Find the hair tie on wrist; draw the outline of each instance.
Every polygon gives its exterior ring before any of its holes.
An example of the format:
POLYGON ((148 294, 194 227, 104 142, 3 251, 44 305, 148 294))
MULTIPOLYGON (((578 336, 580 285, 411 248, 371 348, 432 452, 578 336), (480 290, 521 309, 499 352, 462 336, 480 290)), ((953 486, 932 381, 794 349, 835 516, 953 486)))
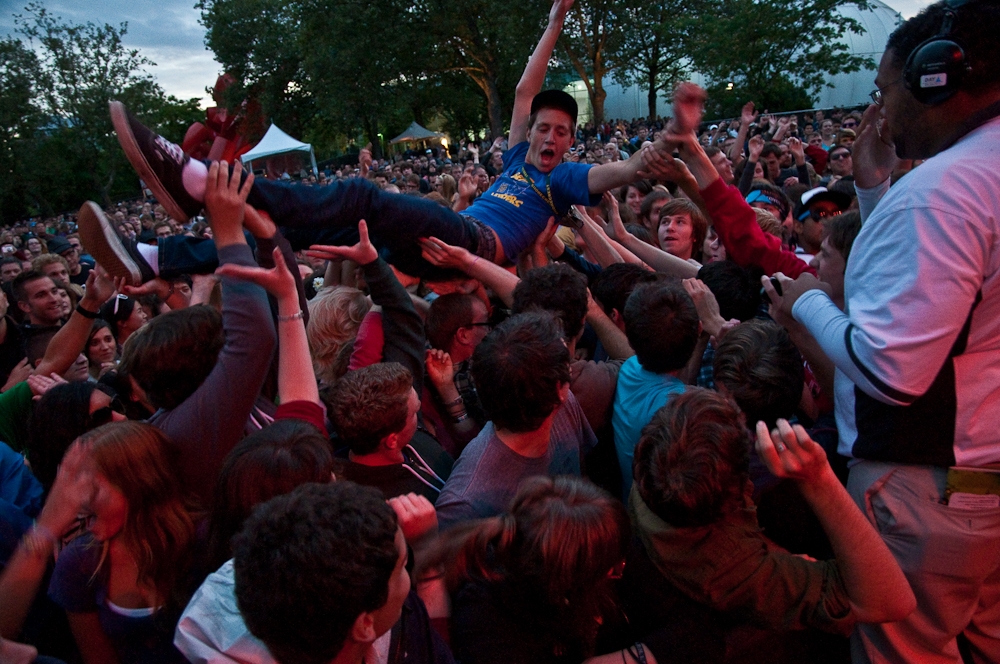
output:
POLYGON ((99 316, 99 312, 95 312, 84 308, 82 304, 78 304, 76 308, 76 312, 86 318, 91 319, 97 319, 99 316))

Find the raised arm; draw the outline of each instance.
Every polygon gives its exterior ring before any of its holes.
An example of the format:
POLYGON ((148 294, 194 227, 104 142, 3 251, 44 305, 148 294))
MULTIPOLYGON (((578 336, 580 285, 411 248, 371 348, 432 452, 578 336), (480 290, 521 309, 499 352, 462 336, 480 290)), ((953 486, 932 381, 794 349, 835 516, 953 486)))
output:
POLYGON ((278 393, 281 403, 296 401, 308 401, 316 404, 320 403, 317 385, 305 330, 304 311, 301 306, 295 279, 279 247, 274 247, 272 255, 275 266, 269 269, 232 264, 226 264, 219 267, 216 274, 257 284, 274 296, 278 306, 277 324, 279 348, 278 375, 278 393))
POLYGON ((528 127, 528 122, 532 100, 540 91, 545 78, 549 61, 563 27, 564 19, 574 0, 554 0, 549 15, 547 27, 529 59, 516 89, 510 129, 510 145, 512 146, 525 140, 528 127))
POLYGON ((890 622, 902 619, 914 610, 916 601, 907 581, 889 549, 840 483, 830 466, 823 448, 812 440, 800 425, 790 426, 786 420, 778 420, 776 429, 769 433, 763 421, 757 424, 757 453, 775 476, 794 479, 806 501, 816 515, 830 541, 854 617, 860 622, 890 622))
POLYGON ((462 248, 448 245, 436 238, 422 238, 420 242, 423 257, 435 266, 458 269, 492 289, 509 308, 513 303, 513 292, 519 280, 517 276, 492 262, 474 255, 462 248))
POLYGON ((62 374, 70 367, 84 349, 91 331, 93 321, 104 302, 114 295, 115 287, 108 279, 98 275, 97 270, 92 270, 88 276, 85 293, 78 306, 67 322, 52 338, 46 349, 45 354, 36 369, 37 374, 47 376, 52 373, 62 374))

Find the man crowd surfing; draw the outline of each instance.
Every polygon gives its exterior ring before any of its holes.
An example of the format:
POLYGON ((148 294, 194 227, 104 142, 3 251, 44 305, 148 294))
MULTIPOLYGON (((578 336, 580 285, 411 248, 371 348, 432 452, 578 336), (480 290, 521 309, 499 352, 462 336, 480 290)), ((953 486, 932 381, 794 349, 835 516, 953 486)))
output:
POLYGON ((195 161, 112 100, 109 108, 118 141, 143 183, 145 199, 110 210, 85 201, 74 222, 49 233, 2 234, 0 337, 0 662, 482 663, 853 662, 1000 662, 1000 278, 1000 1, 943 0, 896 27, 880 60, 870 106, 862 112, 769 116, 748 103, 732 123, 703 124, 705 92, 689 82, 677 87, 669 120, 577 126, 578 104, 562 90, 540 90, 571 0, 556 0, 516 90, 508 137, 381 163, 362 149, 358 169, 299 183, 254 176, 238 163, 195 161))

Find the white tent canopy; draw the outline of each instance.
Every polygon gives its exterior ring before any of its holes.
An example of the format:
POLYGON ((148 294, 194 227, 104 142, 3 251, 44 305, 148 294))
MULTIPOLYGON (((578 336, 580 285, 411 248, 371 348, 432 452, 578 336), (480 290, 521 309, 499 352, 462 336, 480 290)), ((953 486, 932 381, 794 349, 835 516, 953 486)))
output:
POLYGON ((292 152, 305 152, 309 153, 314 176, 318 173, 314 152, 311 145, 297 140, 293 138, 272 123, 263 137, 254 148, 241 156, 241 160, 252 169, 251 161, 292 152))

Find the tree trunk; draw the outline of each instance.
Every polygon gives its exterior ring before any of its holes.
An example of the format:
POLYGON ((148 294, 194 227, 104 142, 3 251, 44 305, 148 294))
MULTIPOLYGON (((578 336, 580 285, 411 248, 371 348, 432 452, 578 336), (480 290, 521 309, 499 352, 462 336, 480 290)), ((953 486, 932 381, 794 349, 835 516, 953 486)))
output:
POLYGON ((603 87, 602 76, 595 72, 593 88, 589 90, 591 103, 593 112, 593 121, 596 126, 604 121, 604 105, 607 94, 603 87))
POLYGON ((648 95, 647 99, 648 107, 648 118, 650 122, 655 121, 657 109, 657 91, 655 81, 655 74, 651 72, 648 81, 648 95))
MULTIPOLYGON (((486 81, 485 92, 487 100, 489 122, 491 134, 494 139, 503 135, 503 129, 504 123, 502 105, 498 88, 496 77, 491 74, 486 81)), ((510 137, 511 144, 519 142, 524 139, 522 137, 510 137)))

